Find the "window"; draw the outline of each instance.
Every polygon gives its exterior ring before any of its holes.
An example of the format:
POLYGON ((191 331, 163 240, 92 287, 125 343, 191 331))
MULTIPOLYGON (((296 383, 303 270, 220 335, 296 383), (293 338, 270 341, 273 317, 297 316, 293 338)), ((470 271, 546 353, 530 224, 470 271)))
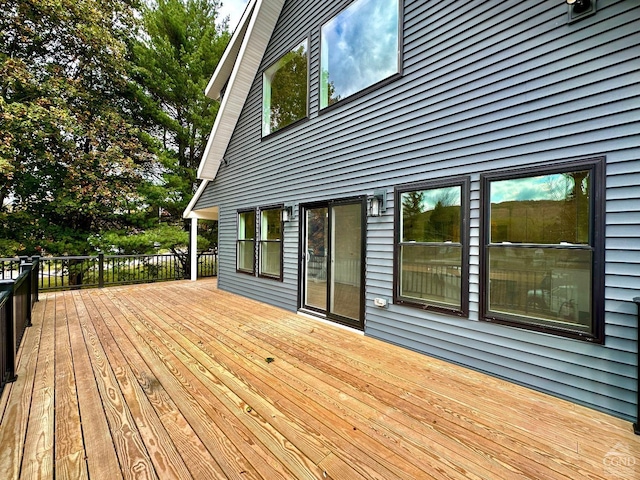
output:
POLYGON ((397 237, 396 260, 396 303, 414 305, 424 308, 444 311, 464 316, 468 315, 468 197, 469 183, 467 178, 449 180, 445 182, 431 182, 418 185, 401 187, 396 190, 395 205, 401 205, 396 227, 397 237))
POLYGON ((400 0, 357 0, 321 28, 321 67, 320 108, 324 108, 365 89, 398 73, 400 68, 399 25, 400 0))
POLYGON ((603 337, 603 278, 604 250, 603 237, 604 163, 602 159, 560 164, 550 168, 519 170, 483 176, 483 192, 485 200, 483 266, 484 270, 483 297, 485 319, 592 341, 601 341, 603 337))
POLYGON ((263 73, 263 120, 262 135, 265 136, 283 128, 299 120, 307 117, 308 107, 308 65, 307 42, 306 40, 289 52, 263 73))
POLYGON ((255 274, 255 233, 256 229, 255 218, 255 210, 243 211, 238 213, 237 262, 237 270, 242 272, 255 274))
POLYGON ((259 275, 273 278, 282 279, 282 208, 269 209, 261 210, 260 215, 260 239, 259 254, 260 262, 259 275))

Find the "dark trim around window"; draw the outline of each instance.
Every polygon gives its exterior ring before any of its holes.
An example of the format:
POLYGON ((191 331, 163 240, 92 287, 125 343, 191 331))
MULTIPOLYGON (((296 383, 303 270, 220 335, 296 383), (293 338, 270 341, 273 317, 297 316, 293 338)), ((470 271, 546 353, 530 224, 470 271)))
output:
POLYGON ((237 210, 236 219, 236 272, 254 276, 256 271, 256 241, 257 221, 256 208, 251 208, 249 209, 241 209, 237 210), (254 230, 252 238, 242 239, 239 238, 240 216, 246 213, 254 213, 254 230), (252 268, 251 270, 239 268, 239 255, 241 242, 244 243, 253 243, 253 255, 252 268))
MULTIPOLYGON (((604 343, 605 335, 604 307, 605 277, 605 156, 572 160, 498 171, 481 175, 481 190, 480 194, 481 212, 480 280, 480 320, 595 343, 604 343), (591 318, 588 329, 571 328, 571 325, 562 325, 558 322, 546 322, 522 312, 518 313, 491 311, 489 299, 489 248, 505 246, 513 252, 522 252, 529 255, 534 248, 555 255, 559 252, 591 252, 590 299, 591 318), (589 189, 589 219, 588 244, 572 244, 564 242, 552 244, 537 243, 491 244, 491 205, 490 190, 491 182, 529 178, 540 176, 575 172, 588 171, 592 179, 589 189)), ((527 291, 527 304, 531 293, 540 294, 553 291, 551 282, 547 286, 527 291)), ((568 285, 572 289, 579 290, 579 285, 568 285)), ((553 299, 549 292, 545 294, 549 299, 553 299)), ((555 274, 551 273, 548 277, 553 278, 555 274)), ((571 309, 579 310, 578 306, 571 309)))
POLYGON ((318 32, 318 43, 320 51, 317 58, 318 89, 317 98, 318 115, 322 115, 332 111, 342 105, 344 105, 363 97, 403 77, 404 67, 404 0, 398 0, 399 7, 398 18, 397 73, 391 75, 381 80, 330 105, 321 108, 322 101, 320 97, 322 94, 322 61, 321 63, 322 54, 321 39, 323 26, 332 20, 354 4, 355 0, 343 8, 333 13, 321 22, 318 32))
POLYGON ((284 242, 284 223, 282 220, 282 211, 285 205, 279 204, 279 205, 263 207, 259 208, 256 223, 258 232, 257 237, 257 270, 259 278, 275 279, 273 280, 283 281, 283 261, 284 254, 283 250, 284 242), (266 274, 261 272, 262 250, 262 243, 278 243, 280 247, 279 275, 266 274), (279 211, 280 223, 280 236, 279 240, 262 240, 262 212, 275 210, 279 211))
MULTIPOLYGON (((394 217, 394 303, 401 305, 463 317, 469 317, 469 277, 470 207, 469 199, 470 195, 470 179, 466 177, 456 177, 403 185, 396 187, 394 193, 394 205, 396 205, 396 213, 394 217), (421 300, 417 298, 402 296, 400 283, 401 275, 401 270, 400 266, 402 241, 400 228, 400 221, 403 211, 401 197, 403 193, 424 190, 440 189, 449 187, 460 187, 460 237, 459 248, 461 248, 460 281, 460 307, 456 308, 450 305, 427 299, 421 300)), ((447 248, 450 244, 429 242, 424 244, 447 248)))

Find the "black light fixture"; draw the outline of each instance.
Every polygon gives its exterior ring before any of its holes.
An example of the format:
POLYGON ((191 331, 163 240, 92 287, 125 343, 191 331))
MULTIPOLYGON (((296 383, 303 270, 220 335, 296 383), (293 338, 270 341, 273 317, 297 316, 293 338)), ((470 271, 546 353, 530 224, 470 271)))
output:
POLYGON ((568 22, 572 23, 595 14, 596 10, 596 6, 597 0, 565 0, 568 6, 568 22))
POLYGON ((566 0, 566 3, 573 8, 575 14, 581 14, 587 12, 591 7, 591 0, 566 0))

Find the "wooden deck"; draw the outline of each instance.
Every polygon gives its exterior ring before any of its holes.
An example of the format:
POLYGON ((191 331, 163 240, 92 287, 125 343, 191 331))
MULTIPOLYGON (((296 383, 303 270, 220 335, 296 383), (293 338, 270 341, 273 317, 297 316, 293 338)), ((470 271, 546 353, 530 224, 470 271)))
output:
POLYGON ((36 306, 34 326, 28 329, 20 354, 18 380, 6 389, 0 401, 0 479, 152 478, 239 479, 420 479, 425 478, 530 479, 640 478, 640 437, 634 435, 630 423, 311 319, 216 290, 214 279, 45 294, 36 306))

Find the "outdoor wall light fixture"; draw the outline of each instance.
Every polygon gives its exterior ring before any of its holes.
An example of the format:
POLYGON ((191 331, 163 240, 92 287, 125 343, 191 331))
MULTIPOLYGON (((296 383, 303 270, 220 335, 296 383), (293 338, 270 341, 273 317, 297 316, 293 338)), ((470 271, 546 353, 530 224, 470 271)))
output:
POLYGON ((566 0, 566 3, 571 6, 576 14, 581 14, 587 12, 591 7, 591 0, 566 0))
POLYGON ((291 206, 284 206, 282 209, 282 221, 285 222, 289 222, 293 217, 293 210, 291 206))
POLYGON ((381 216, 383 212, 386 212, 386 190, 377 190, 369 199, 369 204, 368 215, 372 217, 376 217, 381 216))
POLYGON ((566 0, 568 7, 568 23, 572 23, 574 22, 590 16, 596 13, 596 6, 597 0, 566 0))

